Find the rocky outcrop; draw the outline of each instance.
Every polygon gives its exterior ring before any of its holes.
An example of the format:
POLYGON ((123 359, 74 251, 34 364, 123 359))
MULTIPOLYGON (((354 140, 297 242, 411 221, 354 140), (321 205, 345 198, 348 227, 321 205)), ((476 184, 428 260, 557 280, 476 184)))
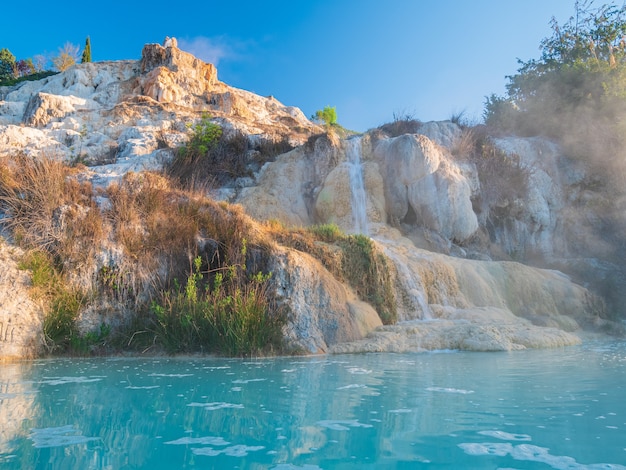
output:
MULTIPOLYGON (((535 263, 576 273, 602 273, 601 282, 613 275, 612 245, 598 235, 600 196, 585 185, 584 168, 562 155, 556 145, 541 139, 501 138, 493 142, 508 157, 517 159, 528 180, 523 193, 507 199, 489 198, 490 180, 480 179, 478 166, 459 149, 466 132, 453 122, 423 123, 416 133, 392 136, 380 130, 344 141, 309 121, 299 109, 220 83, 215 67, 181 51, 171 39, 163 45, 146 44, 140 61, 86 63, 39 81, 0 88, 0 157, 20 152, 34 156, 45 154, 90 164, 81 176, 103 186, 129 172, 158 168, 187 137, 188 125, 209 112, 226 133, 240 131, 252 142, 288 140, 297 147, 229 188, 217 188, 224 197, 243 206, 248 214, 259 220, 277 219, 288 226, 303 227, 320 223, 335 223, 347 233, 358 232, 353 194, 354 167, 358 165, 364 192, 363 202, 368 234, 392 266, 399 324, 382 326, 377 312, 308 253, 276 246, 269 266, 279 302, 289 316, 284 336, 293 349, 306 353, 373 351, 415 351, 431 349, 506 350, 576 344, 581 327, 601 324, 602 303, 589 291, 559 271, 534 268, 521 263, 535 263), (350 153, 358 149, 358 160, 350 153)), ((23 357, 35 354, 42 344, 42 312, 28 295, 28 276, 16 268, 16 253, 1 242, 0 255, 0 358, 23 357)), ((88 329, 101 321, 97 309, 88 315, 88 329)))
POLYGON ((470 185, 458 166, 444 151, 425 136, 416 134, 382 140, 375 145, 374 154, 384 172, 383 176, 388 213, 391 218, 400 221, 409 221, 425 227, 441 234, 448 239, 458 242, 463 242, 473 235, 478 228, 477 219, 472 207, 470 185))
POLYGON ((0 238, 0 289, 0 361, 7 360, 14 360, 34 357, 40 352, 43 346, 43 310, 41 306, 34 302, 29 293, 30 281, 29 272, 18 269, 18 262, 21 252, 17 248, 9 246, 4 240, 0 238))
POLYGON ((0 146, 0 156, 21 152, 33 155, 44 153, 69 160, 79 160, 101 169, 103 173, 111 173, 105 165, 112 163, 123 164, 138 157, 150 167, 161 158, 163 144, 177 145, 185 141, 188 130, 185 124, 194 122, 206 113, 212 115, 228 132, 237 129, 256 141, 262 140, 277 141, 288 139, 295 145, 304 143, 311 135, 320 131, 319 127, 308 120, 298 108, 284 105, 272 97, 263 97, 231 87, 219 81, 216 68, 177 48, 174 41, 169 40, 167 47, 150 43, 143 48, 141 61, 98 62, 78 64, 63 72, 37 81, 23 82, 11 87, 0 87, 0 140, 10 144, 0 146), (19 139, 22 126, 39 129, 42 135, 35 139, 19 139))
POLYGON ((291 349, 308 353, 327 353, 332 346, 346 342, 362 339, 382 324, 377 312, 368 304, 359 300, 352 291, 333 277, 320 263, 309 255, 292 250, 285 250, 276 254, 272 265, 273 278, 279 300, 288 313, 288 326, 286 327, 285 338, 291 349))
POLYGON ((163 47, 157 44, 149 44, 144 47, 140 66, 142 74, 139 79, 141 90, 138 94, 147 96, 159 102, 168 102, 183 106, 193 107, 207 103, 211 92, 218 82, 216 67, 212 64, 205 63, 192 55, 170 45, 163 47))

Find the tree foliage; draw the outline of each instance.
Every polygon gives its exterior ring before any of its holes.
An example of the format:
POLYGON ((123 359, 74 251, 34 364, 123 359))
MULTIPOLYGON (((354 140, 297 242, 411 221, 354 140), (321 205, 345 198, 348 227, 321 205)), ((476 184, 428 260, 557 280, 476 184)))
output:
POLYGON ((337 118, 336 107, 326 106, 321 110, 317 110, 311 118, 316 121, 321 122, 328 126, 333 125, 337 123, 337 118))
POLYGON ((84 49, 82 55, 81 59, 81 63, 83 63, 92 62, 91 51, 91 47, 90 38, 91 37, 87 36, 84 49))
POLYGON ((16 74, 15 72, 16 60, 15 56, 6 48, 2 48, 4 49, 0 49, 0 82, 10 79, 15 78, 16 74))
POLYGON ((541 57, 520 63, 519 73, 508 77, 507 96, 503 97, 492 95, 486 99, 484 116, 486 124, 508 132, 512 131, 524 135, 534 135, 543 134, 579 146, 579 153, 592 151, 587 144, 597 141, 600 136, 610 140, 616 130, 614 125, 625 118, 624 107, 626 103, 626 6, 618 7, 612 4, 594 7, 592 1, 576 1, 574 15, 561 25, 553 18, 550 23, 553 34, 541 41, 541 57))
POLYGON ((55 67, 59 72, 63 72, 72 66, 76 64, 78 56, 79 51, 79 47, 71 43, 66 42, 63 47, 59 49, 59 54, 51 60, 55 67))
POLYGON ((562 25, 553 18, 551 22, 552 34, 541 41, 541 57, 521 63, 516 75, 508 77, 506 97, 492 95, 486 98, 484 116, 486 124, 496 130, 528 136, 541 135, 554 139, 561 144, 568 155, 585 161, 597 181, 612 191, 623 191, 626 174, 626 4, 619 6, 612 4, 595 7, 591 1, 576 1, 574 14, 562 25))

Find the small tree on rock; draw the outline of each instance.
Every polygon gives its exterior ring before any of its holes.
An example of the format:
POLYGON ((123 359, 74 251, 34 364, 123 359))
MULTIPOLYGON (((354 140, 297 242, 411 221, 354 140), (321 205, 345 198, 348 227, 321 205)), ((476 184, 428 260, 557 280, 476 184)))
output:
POLYGON ((0 50, 0 82, 11 79, 15 78, 16 65, 16 58, 8 49, 4 48, 0 50))
POLYGON ((312 119, 319 122, 323 122, 325 125, 329 126, 333 125, 337 123, 337 118, 336 107, 326 106, 321 110, 317 110, 312 117, 312 119))
POLYGON ((82 54, 81 63, 83 63, 92 62, 91 53, 91 49, 90 38, 88 35, 86 39, 85 47, 82 54))
POLYGON ((59 54, 51 60, 58 71, 62 72, 75 65, 77 60, 79 51, 79 47, 68 42, 63 46, 64 47, 59 49, 59 54))

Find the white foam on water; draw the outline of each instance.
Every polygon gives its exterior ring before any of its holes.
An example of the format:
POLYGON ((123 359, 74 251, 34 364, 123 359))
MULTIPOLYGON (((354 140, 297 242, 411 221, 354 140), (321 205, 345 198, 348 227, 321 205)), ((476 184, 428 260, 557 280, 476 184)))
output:
POLYGON ((567 456, 563 456, 551 455, 548 448, 541 447, 529 444, 525 444, 513 445, 509 443, 462 443, 458 445, 466 454, 474 456, 492 455, 493 456, 504 457, 508 455, 516 460, 522 461, 543 463, 557 470, 626 470, 626 466, 618 464, 609 464, 605 463, 595 464, 582 464, 577 462, 574 458, 567 456))
POLYGON ((98 437, 87 437, 82 435, 79 430, 72 425, 68 425, 64 426, 35 429, 31 429, 31 433, 28 437, 33 441, 33 446, 36 448, 45 448, 66 446, 71 445, 82 444, 93 441, 100 440, 98 437))
POLYGON ((152 373, 147 376, 154 377, 163 377, 180 378, 193 376, 195 374, 172 374, 156 373, 152 373))
POLYGON ((435 387, 429 387, 425 390, 437 392, 453 393, 460 394, 471 394, 475 392, 472 390, 457 389, 453 388, 435 387))
POLYGON ((296 371, 296 369, 284 369, 280 371, 283 373, 292 373, 296 371))
POLYGON ((530 441, 532 440, 531 436, 524 434, 514 434, 496 430, 491 431, 490 429, 486 431, 482 431, 478 432, 478 434, 487 436, 492 437, 503 440, 516 441, 530 441))
POLYGON ((513 445, 509 443, 462 443, 458 445, 466 454, 474 456, 493 455, 503 457, 509 455, 512 451, 513 445))
POLYGON ((255 446, 239 445, 235 445, 226 448, 217 450, 209 447, 197 448, 191 450, 195 455, 212 456, 216 456, 222 454, 229 456, 236 457, 243 457, 247 456, 249 452, 260 451, 266 448, 263 446, 255 446))
POLYGON ((151 386, 128 386, 124 388, 132 390, 147 389, 151 389, 160 388, 160 386, 158 385, 155 385, 151 386))
POLYGON ((371 374, 372 372, 372 370, 365 369, 356 367, 350 367, 347 369, 349 373, 357 375, 364 375, 371 374))
POLYGON ((390 413, 401 414, 411 413, 414 411, 411 409, 396 409, 392 410, 387 411, 390 413))
POLYGON ((231 443, 227 441, 221 437, 211 436, 206 436, 204 437, 196 437, 198 438, 186 437, 180 438, 173 441, 164 442, 165 444, 176 445, 205 445, 222 446, 226 446, 231 443))
POLYGON ((312 465, 306 464, 302 466, 299 466, 291 464, 279 464, 271 468, 271 470, 323 470, 322 468, 316 465, 312 465))
POLYGON ((208 370, 219 370, 230 369, 230 366, 206 366, 201 369, 208 370))
POLYGON ((234 392, 238 392, 242 391, 242 387, 232 387, 230 390, 234 392))
POLYGON ((222 409, 227 409, 231 408, 236 409, 243 409, 245 405, 241 404, 234 404, 222 402, 203 403, 193 402, 187 405, 189 407, 200 407, 206 410, 211 411, 222 409))
POLYGON ((59 385, 71 383, 87 383, 101 381, 103 377, 91 377, 80 376, 76 377, 44 377, 44 380, 37 382, 41 384, 54 385, 59 385))
POLYGON ((339 390, 354 389, 363 388, 367 388, 367 386, 363 384, 350 384, 345 386, 343 386, 336 389, 339 390))
POLYGON ((268 379, 262 378, 256 378, 254 379, 241 379, 233 380, 232 383, 239 384, 245 384, 253 382, 258 382, 265 381, 268 379))
POLYGON ((346 431, 352 428, 362 427, 365 428, 370 428, 374 426, 372 425, 361 423, 357 420, 322 420, 315 423, 319 426, 324 427, 328 429, 342 431, 346 431))

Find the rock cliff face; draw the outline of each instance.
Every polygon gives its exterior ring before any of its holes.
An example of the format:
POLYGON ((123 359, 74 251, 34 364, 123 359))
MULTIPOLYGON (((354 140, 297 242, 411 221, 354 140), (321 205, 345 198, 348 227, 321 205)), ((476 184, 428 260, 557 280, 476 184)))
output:
MULTIPOLYGON (((278 141, 285 138, 298 147, 284 154, 235 187, 218 193, 243 206, 248 214, 259 220, 277 219, 288 226, 301 227, 322 223, 334 223, 348 233, 356 232, 352 160, 346 155, 357 147, 364 192, 364 216, 376 246, 391 262, 399 324, 383 326, 376 311, 308 254, 290 248, 276 247, 272 264, 275 291, 290 313, 285 336, 292 346, 307 353, 439 349, 503 350, 576 344, 581 326, 601 325, 602 304, 595 295, 557 270, 530 268, 526 263, 562 269, 572 275, 603 272, 609 278, 617 271, 608 260, 611 248, 593 228, 593 208, 599 197, 583 187, 584 170, 560 154, 558 146, 540 139, 496 138, 496 146, 526 169, 525 193, 509 199, 496 196, 476 164, 459 150, 465 131, 453 122, 423 123, 416 133, 391 136, 377 129, 347 142, 311 123, 299 109, 220 83, 216 68, 177 48, 173 40, 164 47, 156 44, 145 45, 141 60, 81 64, 53 77, 0 88, 0 159, 20 152, 32 156, 51 155, 88 164, 83 175, 101 186, 129 171, 158 168, 187 137, 187 125, 209 112, 227 132, 237 129, 253 140, 278 141)), ((34 354, 42 342, 42 311, 28 296, 28 276, 16 268, 17 251, 0 242, 0 263, 7 268, 0 272, 0 357, 24 357, 34 354)))
POLYGON ((0 287, 0 360, 7 360, 29 358, 34 357, 43 345, 43 309, 29 295, 30 280, 28 272, 18 269, 18 261, 21 255, 21 251, 14 247, 9 246, 4 240, 0 239, 0 287))
POLYGON ((272 97, 266 98, 228 86, 218 80, 216 68, 173 46, 163 47, 157 44, 149 44, 144 47, 141 61, 102 62, 79 64, 62 73, 34 82, 24 82, 12 87, 0 87, 0 156, 22 151, 32 155, 44 153, 81 161, 93 166, 96 173, 115 176, 129 170, 158 167, 161 160, 167 157, 162 150, 163 144, 175 146, 186 139, 186 123, 194 123, 204 112, 219 120, 225 130, 239 129, 252 138, 276 141, 286 138, 294 144, 301 144, 311 135, 320 131, 319 127, 309 121, 298 108, 283 105, 272 97))

